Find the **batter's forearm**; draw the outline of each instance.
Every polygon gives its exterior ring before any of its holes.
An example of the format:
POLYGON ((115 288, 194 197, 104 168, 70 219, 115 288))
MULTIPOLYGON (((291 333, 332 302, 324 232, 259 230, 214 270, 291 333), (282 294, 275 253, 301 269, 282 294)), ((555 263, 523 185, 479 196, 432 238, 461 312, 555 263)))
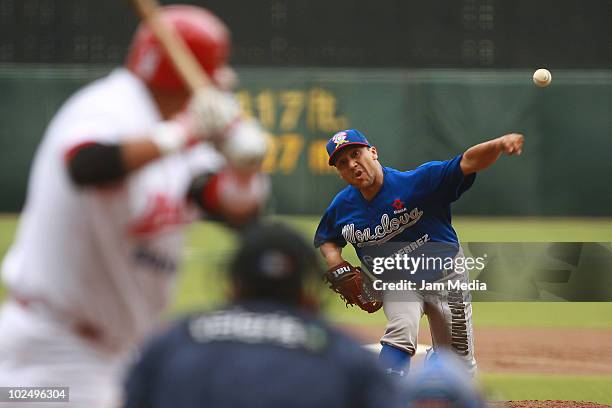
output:
POLYGON ((162 157, 162 153, 156 145, 149 139, 141 139, 124 143, 121 147, 122 162, 127 172, 128 172, 138 169, 147 164, 162 157))
POLYGON ((176 119, 165 122, 161 122, 150 131, 148 135, 135 139, 131 139, 120 144, 110 144, 91 142, 83 143, 70 149, 67 154, 69 170, 72 179, 77 185, 86 186, 94 186, 119 181, 131 172, 137 170, 151 162, 169 154, 176 153, 189 146, 196 140, 191 140, 186 125, 176 119))
POLYGON ((77 146, 67 152, 66 157, 69 175, 75 184, 81 186, 97 186, 120 181, 129 173, 160 157, 160 153, 154 144, 144 139, 137 141, 132 141, 121 144, 85 143, 77 146))
POLYGON ((498 160, 502 153, 510 155, 521 155, 524 137, 520 134, 513 133, 470 147, 463 155, 460 165, 464 175, 471 174, 486 169, 498 160))
POLYGON ((344 262, 344 260, 342 257, 342 248, 334 243, 328 242, 320 245, 320 251, 324 258, 326 262, 328 268, 331 268, 344 262))

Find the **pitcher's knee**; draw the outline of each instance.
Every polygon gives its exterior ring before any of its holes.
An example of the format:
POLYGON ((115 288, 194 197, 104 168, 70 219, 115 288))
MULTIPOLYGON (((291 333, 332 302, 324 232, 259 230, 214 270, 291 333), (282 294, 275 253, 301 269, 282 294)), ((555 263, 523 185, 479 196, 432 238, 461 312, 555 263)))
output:
POLYGON ((393 319, 388 322, 385 333, 381 339, 381 343, 388 344, 405 351, 411 355, 415 354, 417 345, 416 341, 418 334, 418 325, 406 324, 405 319, 397 318, 399 319, 393 319))

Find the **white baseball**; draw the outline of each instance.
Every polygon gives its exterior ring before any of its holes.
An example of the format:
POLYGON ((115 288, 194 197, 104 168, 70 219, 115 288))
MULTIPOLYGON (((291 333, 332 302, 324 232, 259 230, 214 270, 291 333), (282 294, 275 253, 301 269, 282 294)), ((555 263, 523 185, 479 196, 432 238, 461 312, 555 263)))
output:
POLYGON ((551 73, 547 69, 541 68, 535 71, 533 75, 533 81, 536 85, 540 87, 544 87, 548 86, 551 82, 552 81, 552 77, 551 73))

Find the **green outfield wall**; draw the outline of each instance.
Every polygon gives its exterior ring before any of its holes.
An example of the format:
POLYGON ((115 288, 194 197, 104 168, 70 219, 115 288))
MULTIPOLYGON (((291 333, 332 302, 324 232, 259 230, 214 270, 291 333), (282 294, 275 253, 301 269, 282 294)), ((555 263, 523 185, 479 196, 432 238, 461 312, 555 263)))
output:
MULTIPOLYGON (((612 216, 612 71, 553 71, 553 84, 546 88, 537 88, 531 83, 531 71, 383 70, 319 69, 265 69, 249 68, 239 70, 242 81, 237 93, 245 113, 258 118, 269 132, 272 147, 264 165, 273 178, 272 211, 288 214, 315 214, 321 212, 343 184, 327 164, 324 143, 336 130, 352 127, 362 130, 378 148, 382 164, 402 169, 411 169, 426 161, 449 159, 475 143, 510 132, 523 132, 527 139, 521 158, 504 158, 493 167, 479 175, 474 186, 455 206, 455 213, 481 215, 612 216)), ((2 188, 0 211, 17 211, 23 205, 30 163, 48 121, 64 100, 81 85, 108 72, 107 67, 7 65, 0 67, 0 184, 2 188)))

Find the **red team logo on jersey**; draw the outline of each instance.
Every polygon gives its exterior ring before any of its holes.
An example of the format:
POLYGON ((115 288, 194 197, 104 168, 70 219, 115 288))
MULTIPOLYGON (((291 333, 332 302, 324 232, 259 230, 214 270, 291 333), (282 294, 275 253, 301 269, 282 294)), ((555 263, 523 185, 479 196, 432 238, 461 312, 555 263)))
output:
POLYGON ((402 213, 406 211, 405 204, 403 201, 398 198, 399 199, 395 199, 391 205, 394 209, 394 214, 398 214, 402 213))
POLYGON ((145 236, 154 234, 168 227, 180 225, 185 221, 182 203, 174 201, 162 194, 157 194, 149 202, 148 207, 144 214, 129 227, 129 233, 134 236, 145 236))

